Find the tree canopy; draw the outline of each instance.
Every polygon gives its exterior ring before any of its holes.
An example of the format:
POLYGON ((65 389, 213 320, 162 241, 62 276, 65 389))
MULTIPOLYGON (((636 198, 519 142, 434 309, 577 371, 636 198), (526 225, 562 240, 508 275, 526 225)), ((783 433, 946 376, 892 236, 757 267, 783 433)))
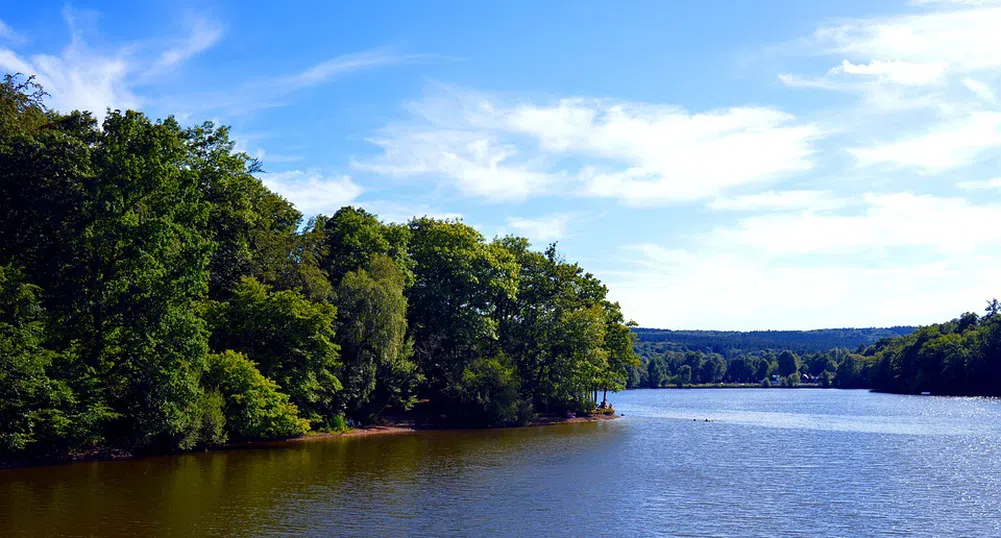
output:
POLYGON ((88 450, 169 451, 216 445, 235 440, 280 438, 343 425, 346 419, 371 422, 387 409, 403 410, 427 398, 439 413, 479 426, 522 423, 538 412, 586 411, 595 408, 600 392, 623 389, 639 363, 633 350, 634 336, 603 284, 576 264, 562 260, 554 245, 537 253, 523 237, 488 239, 462 221, 417 217, 404 224, 386 223, 361 208, 347 207, 308 218, 257 178, 262 165, 237 149, 228 129, 208 122, 185 128, 173 117, 155 121, 136 111, 109 111, 100 124, 89 112, 47 110, 44 92, 29 78, 8 75, 0 85, 0 318, 0 456, 55 455, 88 450))

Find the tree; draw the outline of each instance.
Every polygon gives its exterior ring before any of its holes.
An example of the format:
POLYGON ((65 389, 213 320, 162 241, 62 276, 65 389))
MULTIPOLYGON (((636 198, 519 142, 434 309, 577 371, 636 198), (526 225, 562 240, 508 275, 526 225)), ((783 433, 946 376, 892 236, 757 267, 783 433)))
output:
POLYGON ((61 298, 52 310, 66 342, 75 342, 81 375, 73 381, 74 390, 92 409, 110 407, 109 422, 102 427, 115 443, 137 451, 177 446, 190 437, 201 396, 198 382, 208 344, 204 324, 195 314, 194 304, 207 291, 209 243, 199 232, 207 213, 192 171, 184 167, 185 148, 180 127, 171 119, 154 124, 140 112, 109 113, 89 152, 93 176, 82 178, 88 193, 80 209, 83 215, 77 238, 65 245, 69 255, 56 290, 61 298))
POLYGON ((455 399, 461 404, 456 410, 460 416, 476 424, 497 425, 524 424, 532 415, 531 403, 521 397, 518 377, 509 360, 502 354, 493 357, 476 359, 467 364, 459 378, 449 389, 455 399))
POLYGON ((771 362, 766 358, 759 358, 755 370, 755 378, 758 380, 766 379, 770 376, 771 366, 771 362))
POLYGON ((413 280, 413 262, 408 252, 410 233, 409 227, 383 224, 373 215, 362 209, 348 206, 340 209, 331 217, 320 216, 315 219, 313 227, 319 234, 319 245, 317 249, 320 265, 333 285, 337 286, 347 273, 368 266, 372 258, 379 255, 386 257, 396 265, 403 278, 404 286, 409 285, 413 280))
POLYGON ((701 380, 705 383, 717 383, 721 381, 726 373, 727 367, 725 359, 719 354, 711 354, 702 365, 701 380))
POLYGON ((44 312, 38 297, 41 289, 25 282, 19 270, 9 266, 0 266, 0 454, 20 452, 40 441, 46 431, 70 437, 71 420, 62 408, 72 400, 72 394, 66 385, 49 377, 48 370, 52 365, 55 353, 43 347, 44 329, 44 312))
POLYGON ((690 384, 692 379, 692 367, 688 364, 684 364, 678 369, 677 378, 677 385, 680 387, 690 384))
POLYGON ((225 429, 231 439, 265 439, 289 437, 302 434, 309 430, 309 421, 299 417, 297 407, 289 401, 288 395, 279 392, 277 384, 261 374, 254 364, 242 354, 229 350, 222 353, 208 355, 206 372, 203 377, 202 382, 207 394, 219 394, 223 401, 225 429))
POLYGON ((279 390, 288 394, 303 416, 316 426, 325 427, 338 415, 335 396, 342 386, 336 374, 340 366, 337 346, 334 342, 335 307, 324 303, 313 303, 296 291, 274 291, 250 277, 244 277, 228 302, 212 302, 206 306, 206 316, 212 329, 211 348, 217 352, 232 350, 244 353, 259 369, 264 376, 277 382, 279 390))
POLYGON ((839 364, 835 379, 836 386, 840 388, 860 388, 867 385, 866 364, 865 358, 856 354, 850 354, 839 364))
POLYGON ((653 388, 663 387, 666 380, 666 376, 662 362, 659 357, 652 357, 648 363, 647 370, 648 387, 653 388))
POLYGON ((408 408, 414 401, 413 390, 422 379, 411 359, 412 345, 406 337, 407 323, 406 316, 407 302, 404 296, 405 275, 387 255, 377 254, 369 261, 368 268, 350 271, 344 275, 336 292, 338 310, 341 314, 337 321, 336 341, 340 344, 344 373, 342 377, 343 389, 339 394, 342 409, 350 416, 365 418, 392 404, 408 408))
POLYGON ((415 359, 426 379, 426 396, 449 399, 448 388, 457 382, 471 362, 498 351, 498 303, 516 297, 518 267, 509 251, 497 245, 486 244, 478 231, 458 221, 440 220, 425 217, 413 219, 409 224, 410 235, 409 250, 415 265, 415 281, 406 294, 410 310, 410 334, 414 341, 415 359))
POLYGON ((778 370, 778 374, 783 377, 786 377, 798 372, 800 364, 799 357, 794 353, 788 350, 784 350, 777 358, 778 370))

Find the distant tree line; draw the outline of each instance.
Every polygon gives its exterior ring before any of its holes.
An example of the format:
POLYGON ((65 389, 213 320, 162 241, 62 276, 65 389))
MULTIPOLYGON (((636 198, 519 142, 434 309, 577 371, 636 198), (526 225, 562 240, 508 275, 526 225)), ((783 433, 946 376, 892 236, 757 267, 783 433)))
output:
POLYGON ((847 349, 838 348, 799 356, 790 350, 765 350, 742 354, 726 359, 722 354, 697 351, 678 352, 674 351, 641 355, 641 364, 630 370, 627 384, 629 388, 658 388, 690 385, 739 384, 756 384, 773 385, 773 380, 786 386, 794 386, 806 382, 826 387, 833 386, 839 364, 850 354, 847 349))
POLYGON ((207 123, 185 128, 172 118, 156 122, 135 111, 109 111, 101 125, 87 112, 58 113, 44 107, 44 93, 29 79, 8 75, 0 85, 0 384, 0 456, 57 455, 89 450, 120 449, 138 453, 193 449, 238 440, 288 437, 317 429, 338 429, 349 419, 369 422, 389 408, 406 409, 425 397, 438 412, 471 425, 522 424, 538 411, 593 410, 600 391, 623 389, 630 368, 638 364, 629 327, 598 278, 560 257, 554 246, 537 253, 524 238, 506 237, 489 241, 463 222, 420 217, 405 224, 384 223, 362 209, 348 207, 309 220, 256 177, 260 164, 236 150, 226 128, 207 123))
MULTIPOLYGON (((770 386, 775 380, 786 386, 794 386, 805 380, 823 387, 864 388, 895 393, 916 394, 925 392, 942 395, 1001 396, 1001 302, 991 300, 985 314, 967 313, 949 322, 918 328, 900 336, 883 338, 873 343, 860 343, 853 349, 842 347, 799 355, 791 350, 760 349, 744 353, 730 348, 728 355, 698 350, 675 351, 679 344, 673 342, 637 342, 636 347, 641 359, 641 365, 630 369, 626 385, 630 388, 653 388, 695 384, 740 383, 759 383, 770 386)), ((707 349, 718 349, 725 344, 709 343, 707 349)))
POLYGON ((729 359, 737 355, 768 350, 789 350, 800 355, 838 348, 854 349, 860 345, 871 345, 882 339, 910 334, 916 327, 900 326, 891 328, 829 329, 802 331, 743 331, 674 330, 639 328, 634 329, 638 339, 637 350, 649 349, 656 352, 698 350, 708 353, 718 353, 729 359))

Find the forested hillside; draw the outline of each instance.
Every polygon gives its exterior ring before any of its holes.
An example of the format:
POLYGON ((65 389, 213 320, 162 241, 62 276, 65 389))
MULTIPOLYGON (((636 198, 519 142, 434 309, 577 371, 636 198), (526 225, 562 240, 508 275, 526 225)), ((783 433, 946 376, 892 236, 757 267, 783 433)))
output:
POLYGON ((522 423, 538 411, 593 410, 599 391, 621 388, 636 361, 632 336, 617 304, 607 301, 605 285, 578 265, 564 261, 553 247, 536 253, 524 238, 506 237, 489 241, 463 222, 420 217, 403 224, 386 223, 361 209, 349 207, 308 219, 256 177, 261 164, 235 149, 227 129, 208 123, 185 128, 172 118, 156 122, 136 111, 110 111, 100 125, 90 113, 47 111, 42 90, 24 77, 7 76, 0 86, 0 394, 0 457, 52 455, 118 449, 135 453, 194 449, 237 440, 288 437, 316 429, 340 429, 347 419, 370 421, 388 408, 406 409, 419 398, 428 398, 436 412, 471 425, 522 423))
POLYGON ((803 331, 745 331, 674 330, 635 328, 638 351, 650 350, 655 352, 674 351, 701 351, 722 354, 729 357, 744 353, 772 350, 790 350, 797 353, 819 352, 835 348, 856 348, 860 345, 870 345, 882 339, 909 334, 915 327, 902 326, 886 328, 860 328, 826 329, 803 331))
POLYGON ((1001 396, 1001 303, 992 299, 984 316, 969 312, 949 322, 914 329, 908 328, 740 333, 703 331, 656 331, 637 329, 641 339, 636 345, 642 364, 630 369, 628 387, 663 387, 726 383, 794 386, 807 382, 826 387, 863 388, 907 394, 928 393, 944 395, 1001 396), (809 342, 826 342, 839 341, 851 345, 801 352, 809 342), (904 333, 872 342, 866 341, 885 333, 904 333), (653 334, 672 340, 656 342, 648 340, 653 334), (711 335, 724 335, 720 341, 713 340, 711 335), (790 347, 780 347, 784 340, 790 347), (782 335, 774 339, 767 335, 782 335))

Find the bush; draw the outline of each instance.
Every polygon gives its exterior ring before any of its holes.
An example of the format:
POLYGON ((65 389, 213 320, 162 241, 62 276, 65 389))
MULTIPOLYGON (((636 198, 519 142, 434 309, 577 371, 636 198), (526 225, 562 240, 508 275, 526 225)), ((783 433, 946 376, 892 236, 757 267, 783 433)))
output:
POLYGON ((336 432, 345 432, 350 429, 344 416, 342 415, 337 415, 330 420, 325 429, 329 431, 336 432))
POLYGON ((455 385, 453 391, 458 401, 460 415, 475 422, 487 425, 506 425, 526 423, 532 417, 532 405, 521 397, 519 380, 505 355, 500 354, 494 357, 477 359, 464 370, 462 376, 455 385))
POLYGON ((253 363, 240 353, 228 350, 218 354, 210 354, 207 358, 207 370, 203 378, 203 385, 207 391, 218 391, 225 400, 225 417, 228 433, 233 437, 245 439, 261 439, 290 437, 303 434, 309 430, 309 422, 299 416, 297 407, 289 401, 289 396, 280 392, 276 383, 262 375, 253 363))
POLYGON ((192 415, 192 421, 186 434, 177 445, 183 450, 188 450, 200 446, 217 446, 225 444, 228 438, 225 430, 226 420, 224 409, 226 402, 223 396, 218 391, 202 392, 197 402, 195 411, 192 415))

